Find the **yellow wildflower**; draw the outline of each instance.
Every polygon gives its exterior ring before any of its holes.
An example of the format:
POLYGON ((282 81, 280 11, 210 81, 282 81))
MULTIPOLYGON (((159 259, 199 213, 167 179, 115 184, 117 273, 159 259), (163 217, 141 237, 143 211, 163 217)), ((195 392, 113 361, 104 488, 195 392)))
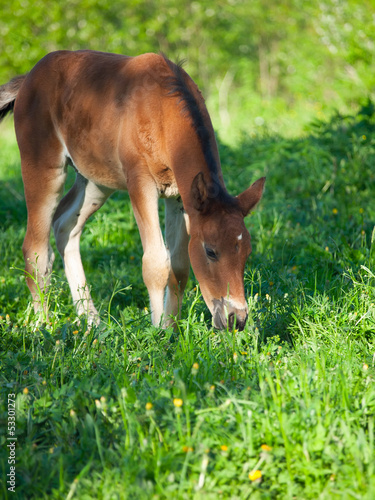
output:
POLYGON ((153 405, 151 402, 147 402, 145 406, 145 408, 148 412, 149 411, 152 409, 153 405))
POLYGON ((249 478, 251 481, 255 481, 260 479, 262 476, 262 474, 260 470, 254 470, 249 473, 249 478))
POLYGON ((268 452, 272 450, 272 446, 271 448, 270 446, 266 444, 262 444, 261 447, 262 450, 268 452))
POLYGON ((29 392, 28 388, 26 386, 23 390, 23 394, 27 395, 29 392))
POLYGON ((228 451, 228 446, 226 445, 221 445, 221 450, 225 452, 228 451))
POLYGON ((174 398, 173 403, 176 408, 178 408, 182 407, 183 403, 183 400, 179 398, 174 398))

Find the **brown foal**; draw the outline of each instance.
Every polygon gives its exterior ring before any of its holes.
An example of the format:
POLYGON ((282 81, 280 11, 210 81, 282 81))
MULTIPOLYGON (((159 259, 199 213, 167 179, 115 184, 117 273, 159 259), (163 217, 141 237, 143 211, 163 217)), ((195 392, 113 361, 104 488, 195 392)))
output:
POLYGON ((66 274, 78 314, 86 314, 91 322, 98 322, 98 314, 92 301, 82 265, 79 247, 80 237, 86 221, 115 190, 128 190, 143 245, 143 278, 149 293, 153 325, 170 324, 178 313, 191 264, 216 328, 244 328, 248 313, 244 290, 244 267, 251 250, 250 237, 243 220, 261 199, 265 178, 261 178, 237 197, 228 194, 223 180, 217 146, 211 121, 200 91, 186 72, 163 56, 150 53, 134 57, 90 51, 59 51, 47 55, 26 75, 17 77, 0 88, 0 120, 14 108, 15 129, 21 157, 21 164, 28 214, 27 230, 23 246, 27 279, 36 312, 41 308, 38 288, 45 291, 55 258, 49 242, 50 230, 53 225, 57 248, 63 260, 66 274), (165 244, 159 224, 158 197, 165 198, 166 215, 165 244), (76 181, 70 191, 62 198, 68 164, 77 171, 76 181))

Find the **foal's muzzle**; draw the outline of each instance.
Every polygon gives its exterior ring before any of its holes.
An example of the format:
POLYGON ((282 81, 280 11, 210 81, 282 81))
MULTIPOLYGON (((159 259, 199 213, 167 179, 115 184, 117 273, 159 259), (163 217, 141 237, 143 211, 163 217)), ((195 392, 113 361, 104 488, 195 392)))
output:
POLYGON ((245 302, 243 308, 235 307, 231 301, 232 300, 222 299, 220 300, 215 300, 213 316, 214 327, 222 330, 227 329, 231 330, 234 328, 240 331, 244 329, 248 316, 248 308, 245 302))

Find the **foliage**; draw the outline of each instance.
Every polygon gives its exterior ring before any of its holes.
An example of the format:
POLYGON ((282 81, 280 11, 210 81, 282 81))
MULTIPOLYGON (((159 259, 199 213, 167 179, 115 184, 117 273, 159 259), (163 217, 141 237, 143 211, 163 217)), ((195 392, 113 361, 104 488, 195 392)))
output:
MULTIPOLYGON (((243 332, 216 332, 210 325, 209 316, 192 275, 189 283, 178 334, 150 326, 145 288, 142 282, 140 241, 127 195, 119 194, 110 199, 93 220, 88 223, 82 241, 83 259, 103 321, 99 327, 88 330, 83 317, 76 319, 60 263, 57 258, 50 300, 52 310, 49 325, 39 325, 28 304, 29 298, 22 272, 21 247, 26 215, 16 146, 6 131, 1 140, 0 176, 1 252, 0 300, 1 422, 6 427, 8 393, 16 393, 17 470, 15 498, 47 499, 176 498, 301 498, 310 499, 373 498, 375 493, 374 446, 375 378, 374 205, 375 120, 373 104, 369 101, 354 115, 334 115, 330 121, 314 121, 302 137, 292 139, 268 132, 251 137, 244 135, 238 147, 219 144, 228 189, 235 194, 257 177, 267 174, 267 191, 261 204, 249 220, 254 251, 246 269, 245 282, 251 317, 243 332)), ((0 450, 3 498, 12 498, 5 485, 8 451, 3 433, 0 450)))
POLYGON ((277 124, 279 131, 282 124, 284 133, 299 133, 301 117, 306 121, 335 107, 344 112, 355 107, 362 98, 373 95, 375 82, 374 41, 375 8, 372 0, 325 0, 318 2, 295 0, 221 0, 189 1, 163 0, 157 3, 147 0, 108 1, 86 0, 47 1, 17 0, 11 3, 0 0, 0 81, 5 81, 16 74, 27 72, 48 52, 60 49, 91 49, 135 55, 148 51, 163 51, 173 59, 187 59, 187 69, 209 99, 218 126, 225 136, 232 133, 232 120, 235 115, 237 127, 249 131, 281 114, 285 117, 277 124))

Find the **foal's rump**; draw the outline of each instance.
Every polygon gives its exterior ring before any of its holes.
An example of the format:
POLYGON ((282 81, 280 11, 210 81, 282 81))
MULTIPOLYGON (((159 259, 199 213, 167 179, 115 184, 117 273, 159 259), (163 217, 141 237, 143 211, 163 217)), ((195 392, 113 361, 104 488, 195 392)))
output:
POLYGON ((32 163, 51 162, 53 154, 51 150, 58 154, 53 161, 60 165, 49 165, 56 168, 69 159, 85 178, 112 189, 126 189, 126 168, 136 154, 133 140, 124 141, 124 136, 131 137, 135 135, 132 131, 139 121, 139 107, 147 102, 147 91, 155 90, 157 73, 151 68, 163 58, 154 54, 147 54, 135 58, 119 55, 88 51, 60 51, 49 54, 40 61, 25 78, 25 84, 20 88, 16 99, 14 112, 16 132, 21 154, 29 156, 32 163), (138 99, 141 91, 143 100, 138 99))

